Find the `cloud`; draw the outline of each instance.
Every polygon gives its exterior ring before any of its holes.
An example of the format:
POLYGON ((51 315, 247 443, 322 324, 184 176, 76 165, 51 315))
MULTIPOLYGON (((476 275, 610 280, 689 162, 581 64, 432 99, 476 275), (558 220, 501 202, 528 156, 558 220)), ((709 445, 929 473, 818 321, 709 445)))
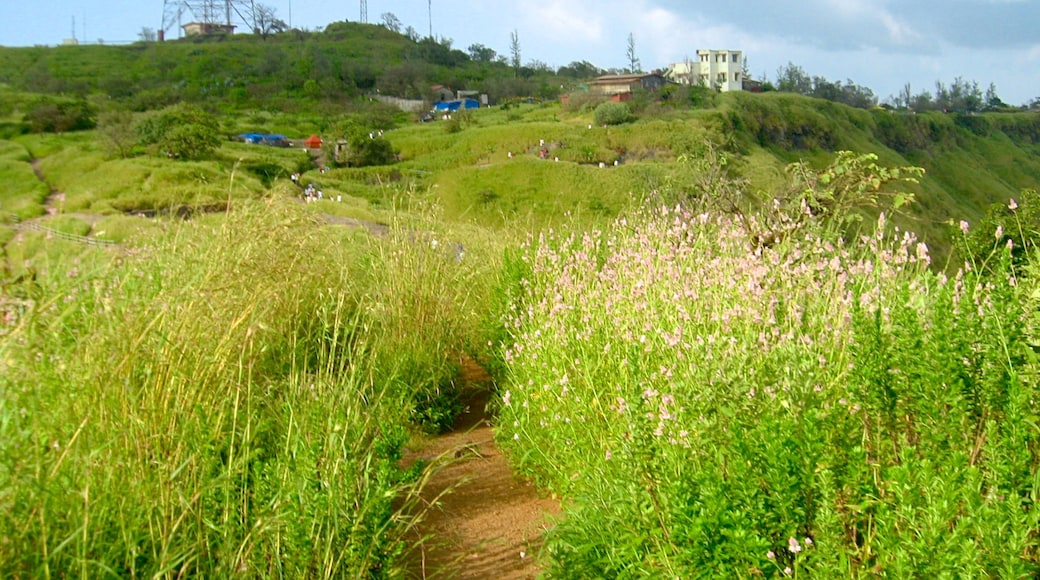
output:
POLYGON ((534 32, 534 36, 551 41, 555 44, 568 44, 572 45, 585 43, 599 45, 604 41, 604 18, 595 10, 581 2, 569 2, 565 0, 547 0, 523 10, 526 28, 534 32))

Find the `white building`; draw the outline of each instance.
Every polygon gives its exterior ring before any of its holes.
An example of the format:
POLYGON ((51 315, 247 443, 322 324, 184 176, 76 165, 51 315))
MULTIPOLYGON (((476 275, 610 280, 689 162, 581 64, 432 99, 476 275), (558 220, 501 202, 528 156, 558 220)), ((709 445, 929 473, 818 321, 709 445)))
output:
POLYGON ((743 60, 741 51, 735 50, 722 50, 698 49, 696 60, 688 60, 670 65, 665 73, 666 77, 675 82, 682 84, 699 84, 722 92, 742 90, 743 76, 743 60))

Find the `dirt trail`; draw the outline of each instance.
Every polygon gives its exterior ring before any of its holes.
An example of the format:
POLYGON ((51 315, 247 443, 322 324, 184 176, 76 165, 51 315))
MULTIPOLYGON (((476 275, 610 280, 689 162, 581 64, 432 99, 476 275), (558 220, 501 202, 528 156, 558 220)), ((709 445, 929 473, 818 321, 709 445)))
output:
POLYGON ((435 474, 424 490, 423 497, 429 502, 440 496, 439 505, 430 511, 416 534, 431 537, 414 558, 413 577, 467 580, 493 578, 503 580, 535 578, 540 571, 535 558, 541 544, 541 532, 546 524, 545 515, 559 513, 559 501, 541 496, 535 487, 515 476, 494 441, 486 410, 492 379, 475 362, 468 360, 463 363, 463 391, 468 394, 468 411, 457 420, 453 432, 421 442, 409 451, 406 461, 422 458, 430 461, 442 456, 450 463, 435 474))

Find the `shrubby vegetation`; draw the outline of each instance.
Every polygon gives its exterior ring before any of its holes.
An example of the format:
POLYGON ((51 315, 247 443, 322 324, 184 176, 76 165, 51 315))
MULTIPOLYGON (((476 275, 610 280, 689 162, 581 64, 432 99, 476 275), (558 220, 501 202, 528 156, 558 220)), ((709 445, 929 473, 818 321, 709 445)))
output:
MULTIPOLYGON (((563 107, 535 101, 603 71, 577 62, 552 73, 543 63, 512 66, 484 46, 463 52, 388 21, 386 28, 339 22, 320 32, 271 33, 263 43, 237 37, 115 47, 0 49, 1 117, 0 176, 7 187, 0 202, 0 545, 0 575, 393 576, 401 573, 404 534, 423 510, 413 500, 428 471, 400 469, 399 454, 409 432, 443 430, 460 408, 455 378, 460 353, 500 356, 490 364, 501 383, 498 435, 521 470, 568 499, 568 512, 548 541, 550 573, 567 577, 814 575, 1037 575, 1036 517, 1031 508, 1037 420, 1029 402, 1034 395, 1036 193, 1040 123, 1029 114, 866 111, 790 94, 720 94, 697 87, 672 87, 616 107, 586 93, 563 107), (356 96, 379 89, 420 97, 431 81, 487 91, 502 105, 428 125, 356 96), (224 137, 254 130, 346 140, 346 156, 234 143, 224 137), (302 206, 292 174, 324 189, 325 199, 302 206), (49 122, 82 114, 98 124, 96 132, 49 122), (120 242, 120 247, 74 245, 57 233, 120 242), (362 221, 379 236, 335 226, 362 221), (73 95, 41 98, 16 87, 73 95), (910 216, 889 213, 914 198, 910 216)), ((815 97, 870 100, 860 86, 809 79, 815 97)))
POLYGON ((628 105, 624 103, 609 102, 605 102, 598 105, 594 112, 593 119, 595 124, 600 126, 609 125, 619 125, 630 121, 633 119, 631 111, 628 105))
POLYGON ((758 223, 677 207, 624 218, 605 231, 548 233, 531 239, 510 267, 513 283, 502 354, 509 382, 502 395, 498 437, 520 469, 565 498, 565 515, 550 532, 546 549, 551 573, 576 577, 689 577, 914 575, 1031 576, 1040 568, 1033 498, 1038 416, 1029 402, 1037 396, 1035 338, 1026 317, 1033 307, 1033 279, 1011 263, 1007 246, 996 248, 988 273, 969 268, 949 277, 932 271, 926 246, 880 221, 875 233, 847 243, 810 228, 771 246, 752 243, 758 223))
POLYGON ((84 100, 69 100, 41 98, 38 102, 31 106, 24 116, 32 132, 62 133, 70 131, 80 131, 94 128, 96 124, 96 114, 92 107, 84 100))
POLYGON ((209 156, 221 142, 221 135, 217 119, 193 104, 178 104, 148 116, 134 126, 140 143, 157 154, 177 159, 199 159, 209 156))
POLYGON ((403 472, 397 462, 411 425, 428 422, 432 429, 444 423, 438 412, 452 396, 453 356, 478 339, 464 323, 470 300, 481 300, 478 270, 417 242, 403 229, 385 241, 323 228, 293 203, 243 203, 225 217, 174 224, 130 242, 127 253, 65 245, 18 262, 32 273, 5 290, 0 308, 0 490, 0 575, 17 577, 36 574, 146 576, 159 575, 337 577, 392 577, 401 574, 404 535, 423 508, 414 504, 423 466, 403 472))

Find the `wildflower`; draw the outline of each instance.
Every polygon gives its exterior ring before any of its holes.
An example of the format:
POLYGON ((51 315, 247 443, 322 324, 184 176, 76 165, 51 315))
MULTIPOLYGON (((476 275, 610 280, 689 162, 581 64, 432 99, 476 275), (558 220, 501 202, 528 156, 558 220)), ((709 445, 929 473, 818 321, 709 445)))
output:
POLYGON ((788 548, 791 553, 796 554, 803 550, 797 539, 793 537, 789 537, 789 543, 788 548))
POLYGON ((805 538, 804 539, 804 543, 808 546, 812 546, 813 544, 813 542, 811 538, 807 537, 805 538))
POLYGON ((775 553, 771 550, 769 551, 768 551, 766 555, 767 559, 774 560, 775 558, 775 553))
POLYGON ((789 567, 785 567, 784 570, 784 574, 787 575, 791 575, 792 573, 792 569, 789 567))
POLYGON ((960 223, 960 228, 963 234, 968 234, 969 229, 969 225, 967 221, 961 220, 960 223))
POLYGON ((1009 210, 1013 211, 1017 209, 1018 207, 1017 203, 1016 202, 1013 198, 1011 198, 1008 206, 1009 210))
POLYGON ((994 235, 996 240, 998 240, 998 241, 1003 238, 1003 229, 1001 225, 998 225, 997 227, 994 235))

